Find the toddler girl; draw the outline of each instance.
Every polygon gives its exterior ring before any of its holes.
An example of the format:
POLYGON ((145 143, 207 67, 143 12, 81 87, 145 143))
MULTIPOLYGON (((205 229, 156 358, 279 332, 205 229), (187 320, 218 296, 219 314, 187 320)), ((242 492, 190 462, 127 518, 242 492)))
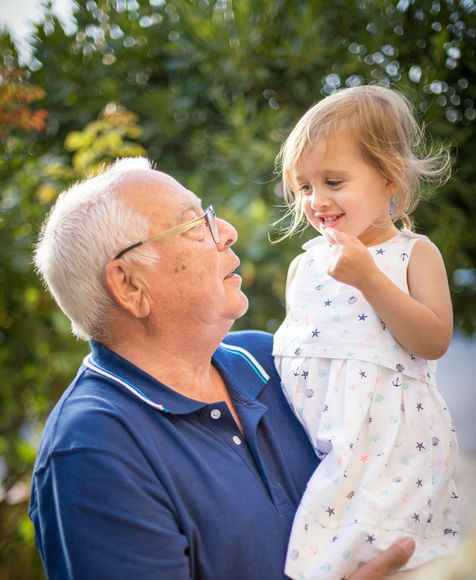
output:
POLYGON ((445 268, 439 251, 427 237, 412 232, 408 215, 418 201, 421 181, 440 182, 449 176, 450 157, 447 151, 425 152, 425 141, 406 99, 396 91, 376 86, 362 86, 339 91, 317 103, 300 120, 284 144, 279 159, 293 222, 286 235, 292 234, 307 220, 321 235, 303 245, 304 252, 293 261, 288 273, 286 319, 275 335, 274 356, 286 395, 322 461, 309 483, 293 523, 285 571, 292 579, 342 579, 403 535, 415 539, 417 548, 405 571, 453 551, 458 535, 458 498, 452 479, 458 449, 448 411, 435 386, 435 361, 446 352, 452 335, 452 310, 445 268))

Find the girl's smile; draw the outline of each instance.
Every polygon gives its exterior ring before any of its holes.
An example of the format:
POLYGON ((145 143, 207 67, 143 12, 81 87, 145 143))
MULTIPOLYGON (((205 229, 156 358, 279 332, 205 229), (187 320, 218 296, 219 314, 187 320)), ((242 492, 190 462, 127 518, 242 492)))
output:
POLYGON ((339 214, 329 215, 322 215, 317 212, 314 213, 314 214, 316 218, 320 221, 321 225, 321 228, 325 229, 326 228, 331 228, 335 226, 343 215, 345 215, 343 213, 339 214))

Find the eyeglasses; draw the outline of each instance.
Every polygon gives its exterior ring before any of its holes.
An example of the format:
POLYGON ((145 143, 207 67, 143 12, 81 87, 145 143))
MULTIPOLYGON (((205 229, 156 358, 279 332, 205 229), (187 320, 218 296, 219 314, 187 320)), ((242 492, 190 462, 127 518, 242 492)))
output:
POLYGON ((219 244, 220 240, 215 211, 211 205, 205 211, 203 215, 185 223, 173 227, 147 239, 133 244, 120 251, 113 259, 117 259, 123 256, 127 252, 141 246, 152 242, 173 234, 185 233, 203 222, 208 226, 215 244, 219 244))

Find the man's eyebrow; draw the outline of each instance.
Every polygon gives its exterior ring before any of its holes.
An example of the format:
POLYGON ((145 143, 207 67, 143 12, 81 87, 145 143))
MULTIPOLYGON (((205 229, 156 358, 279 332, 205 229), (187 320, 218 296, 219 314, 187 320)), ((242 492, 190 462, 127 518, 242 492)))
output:
POLYGON ((184 216, 187 212, 188 211, 196 211, 198 207, 201 211, 201 199, 197 197, 195 201, 193 202, 188 201, 183 203, 180 208, 179 214, 178 217, 178 224, 182 223, 184 216))

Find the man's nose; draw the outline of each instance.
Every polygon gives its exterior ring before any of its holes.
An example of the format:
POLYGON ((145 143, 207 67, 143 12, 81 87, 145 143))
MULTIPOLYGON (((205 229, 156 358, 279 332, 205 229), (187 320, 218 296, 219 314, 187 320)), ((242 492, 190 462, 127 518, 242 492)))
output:
POLYGON ((219 244, 217 245, 219 250, 223 250, 227 248, 232 246, 236 241, 238 237, 237 231, 232 224, 225 220, 221 218, 216 218, 218 228, 219 232, 220 240, 219 244))

